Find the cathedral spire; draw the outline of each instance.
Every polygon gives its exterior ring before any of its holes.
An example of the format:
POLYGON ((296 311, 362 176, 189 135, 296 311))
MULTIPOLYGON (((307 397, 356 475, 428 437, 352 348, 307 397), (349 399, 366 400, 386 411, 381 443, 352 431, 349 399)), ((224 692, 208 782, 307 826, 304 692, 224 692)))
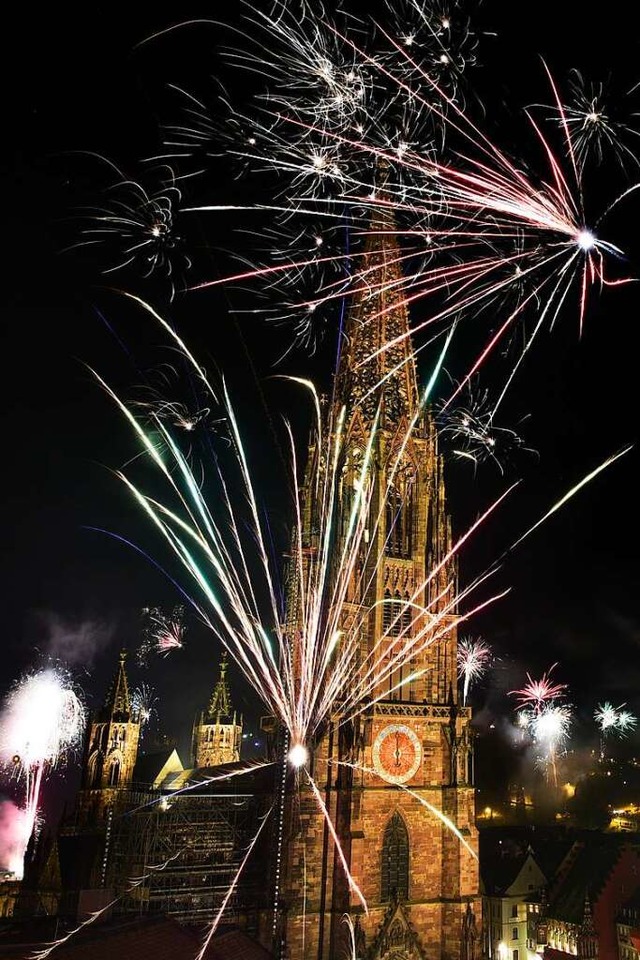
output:
POLYGON ((212 719, 218 724, 231 719, 231 713, 232 715, 230 692, 226 675, 228 666, 227 655, 224 651, 220 664, 220 674, 207 710, 207 716, 212 719))
MULTIPOLYGON (((411 417, 417 409, 418 397, 416 366, 411 343, 408 311, 404 296, 403 257, 397 239, 397 228, 392 203, 393 195, 389 193, 390 205, 377 208, 370 219, 362 255, 358 260, 358 273, 342 336, 341 353, 337 372, 336 395, 340 402, 347 402, 352 409, 359 407, 366 420, 372 420, 381 399, 383 419, 396 421, 404 415, 411 417)), ((378 200, 385 193, 386 171, 380 168, 377 189, 378 200)))
POLYGON ((131 704, 127 677, 125 668, 126 652, 123 648, 120 653, 119 664, 110 687, 107 694, 104 705, 104 711, 112 719, 121 719, 126 720, 131 712, 131 704))

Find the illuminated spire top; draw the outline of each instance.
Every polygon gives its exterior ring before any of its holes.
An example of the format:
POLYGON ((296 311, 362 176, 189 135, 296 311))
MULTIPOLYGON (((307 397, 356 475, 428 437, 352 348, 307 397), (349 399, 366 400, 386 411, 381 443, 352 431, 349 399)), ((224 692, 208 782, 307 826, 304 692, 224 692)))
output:
MULTIPOLYGON (((393 195, 389 193, 389 207, 377 207, 369 223, 362 257, 358 258, 358 272, 345 324, 337 377, 337 396, 340 401, 348 401, 353 411, 358 407, 367 421, 374 416, 381 398, 383 402, 383 415, 386 420, 396 421, 404 414, 411 416, 415 411, 418 401, 416 366, 411 343, 408 312, 405 300, 406 281, 403 275, 403 256, 397 241, 397 227, 393 210, 393 195)), ((383 202, 387 172, 381 168, 376 199, 383 202)))
POLYGON ((226 675, 228 666, 226 651, 224 652, 220 664, 220 675, 212 696, 207 712, 207 717, 212 719, 216 723, 220 723, 226 720, 230 721, 232 713, 230 692, 226 675))
POLYGON ((106 697, 104 707, 105 713, 109 714, 110 718, 121 720, 127 720, 131 711, 131 706, 128 682, 125 669, 125 663, 127 654, 125 650, 121 650, 119 660, 119 664, 106 697))

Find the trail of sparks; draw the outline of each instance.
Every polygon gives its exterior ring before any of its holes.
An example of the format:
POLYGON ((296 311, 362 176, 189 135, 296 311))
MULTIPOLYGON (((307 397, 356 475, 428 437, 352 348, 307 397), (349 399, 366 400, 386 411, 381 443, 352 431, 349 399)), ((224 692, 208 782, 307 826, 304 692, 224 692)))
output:
MULTIPOLYGON (((135 430, 145 450, 164 477, 178 505, 177 510, 144 494, 121 472, 120 477, 172 549, 204 597, 197 610, 234 659, 258 693, 289 732, 292 750, 309 742, 339 698, 345 720, 359 711, 366 696, 371 703, 384 696, 399 664, 411 661, 453 629, 452 615, 477 584, 456 592, 447 570, 460 548, 510 492, 503 493, 417 584, 411 596, 399 606, 396 615, 362 662, 357 662, 361 628, 366 612, 345 632, 342 613, 359 558, 378 565, 383 559, 372 556, 375 531, 384 520, 384 508, 372 511, 371 499, 374 488, 372 462, 378 432, 375 420, 363 451, 353 468, 353 500, 344 518, 344 534, 335 545, 335 526, 341 510, 341 472, 345 446, 345 409, 341 409, 325 429, 320 417, 319 398, 312 392, 316 413, 315 456, 311 486, 320 513, 317 546, 310 550, 303 543, 304 518, 293 437, 291 443, 295 525, 292 559, 299 587, 300 621, 295 634, 281 624, 278 585, 274 576, 247 457, 226 386, 222 391, 239 487, 218 469, 220 496, 218 503, 225 517, 224 522, 213 516, 199 486, 166 423, 153 416, 154 436, 150 434, 96 373, 98 379, 135 430), (251 532, 251 554, 247 552, 243 531, 246 521, 235 505, 240 501, 247 505, 251 532), (444 582, 426 608, 420 599, 444 576, 444 582), (155 437, 159 434, 164 452, 160 452, 155 437)), ((402 457, 403 444, 388 474, 387 484, 392 484, 402 457)))
POLYGON ((273 807, 271 807, 262 819, 256 834, 248 847, 231 883, 224 897, 217 913, 210 926, 201 948, 196 957, 196 960, 203 960, 205 954, 223 916, 230 899, 236 887, 242 873, 258 841, 264 827, 273 811, 273 807))
POLYGON ((65 944, 87 927, 97 921, 130 892, 143 884, 154 874, 162 871, 182 855, 188 849, 187 845, 160 864, 153 865, 141 876, 130 880, 125 890, 100 909, 90 914, 85 920, 62 937, 46 945, 44 949, 34 951, 31 955, 31 960, 46 960, 52 952, 65 944))
MULTIPOLYGON (((541 176, 528 171, 522 161, 512 158, 479 127, 462 103, 460 78, 470 61, 458 55, 453 37, 471 37, 469 28, 461 28, 461 16, 437 12, 433 4, 409 3, 402 14, 393 4, 391 28, 348 20, 343 28, 301 2, 299 10, 279 3, 269 15, 246 4, 246 27, 236 33, 244 45, 232 53, 234 62, 265 79, 257 116, 245 117, 234 107, 229 152, 251 168, 273 170, 279 196, 272 202, 255 205, 203 204, 191 210, 254 210, 273 213, 306 244, 308 254, 297 257, 288 246, 273 251, 272 261, 197 286, 266 281, 268 285, 287 277, 297 290, 308 270, 331 269, 336 279, 320 281, 308 297, 288 300, 283 316, 295 314, 299 338, 312 343, 310 313, 325 317, 333 302, 364 291, 381 297, 372 319, 402 305, 431 298, 437 307, 412 327, 412 333, 483 311, 493 320, 496 305, 504 295, 515 296, 507 319, 481 350, 468 375, 479 368, 533 307, 539 319, 526 339, 521 360, 545 325, 553 326, 573 290, 577 291, 581 330, 591 288, 630 282, 628 278, 608 280, 604 260, 622 257, 620 248, 599 236, 585 215, 580 144, 574 146, 575 124, 548 69, 544 66, 553 97, 553 126, 567 157, 563 159, 531 113, 526 113, 529 128, 546 164, 541 176), (353 241, 373 234, 407 243, 396 262, 410 266, 403 278, 373 282, 362 251, 350 249, 353 241), (314 233, 316 251, 308 252, 308 224, 321 217, 331 224, 350 224, 349 250, 324 255, 322 231, 314 233)), ((516 373, 520 360, 507 376, 499 404, 516 373)), ((378 347, 379 351, 392 350, 405 334, 378 347)))
MULTIPOLYGON (((477 853, 469 843, 456 825, 451 819, 435 806, 425 799, 421 794, 402 783, 393 784, 401 789, 416 800, 423 806, 433 815, 442 822, 445 827, 452 833, 472 856, 475 860, 479 859, 477 853)), ((367 767, 361 764, 351 763, 347 761, 337 761, 337 765, 346 767, 379 777, 378 773, 375 769, 367 767)))
POLYGON ((629 445, 617 453, 609 457, 593 470, 585 476, 566 493, 534 524, 523 533, 511 546, 508 550, 512 550, 521 543, 532 533, 542 525, 548 518, 554 514, 572 498, 577 493, 589 483, 598 475, 623 456, 633 449, 633 445, 629 445))

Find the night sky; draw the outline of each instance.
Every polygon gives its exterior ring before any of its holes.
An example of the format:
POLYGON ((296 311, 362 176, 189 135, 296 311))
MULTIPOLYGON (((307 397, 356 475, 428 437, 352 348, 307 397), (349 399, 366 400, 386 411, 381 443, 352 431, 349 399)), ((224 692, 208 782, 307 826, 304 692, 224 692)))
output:
MULTIPOLYGON (((305 422, 287 389, 270 376, 275 373, 309 374, 328 384, 333 343, 330 338, 314 358, 296 350, 279 365, 288 335, 254 317, 228 313, 238 304, 226 293, 206 291, 181 294, 168 306, 166 285, 125 272, 103 275, 99 249, 70 250, 84 225, 81 209, 97 205, 110 180, 100 153, 135 177, 144 169, 140 161, 159 152, 160 128, 177 114, 169 83, 214 98, 212 75, 222 76, 240 102, 247 96, 246 79, 225 67, 220 58, 221 29, 203 24, 136 47, 153 33, 180 20, 212 16, 212 5, 95 4, 74 15, 58 5, 36 16, 23 5, 5 34, 3 216, 2 399, 3 490, 1 504, 3 626, 0 692, 50 654, 70 665, 91 706, 100 700, 121 646, 131 650, 131 676, 155 686, 162 729, 187 748, 193 717, 211 695, 219 652, 192 615, 184 649, 142 671, 134 667, 140 607, 181 602, 173 586, 137 552, 95 527, 131 539, 163 562, 162 549, 112 473, 137 453, 131 434, 86 367, 91 366, 118 388, 141 382, 153 366, 172 359, 150 322, 111 287, 135 292, 174 321, 208 368, 223 370, 238 400, 249 445, 281 435, 280 416, 287 413, 304 439, 305 422)), ((597 701, 608 698, 640 713, 640 661, 638 451, 636 447, 506 559, 494 583, 511 594, 468 628, 495 645, 497 666, 473 698, 485 719, 505 711, 505 692, 558 661, 556 676, 570 685, 584 740, 595 735, 589 718, 597 701)), ((458 533, 510 481, 522 479, 506 506, 462 555, 462 580, 480 573, 577 480, 621 446, 638 443, 637 339, 640 293, 632 286, 594 296, 580 339, 577 303, 568 304, 553 332, 542 332, 508 401, 508 421, 519 422, 533 454, 518 453, 501 474, 493 467, 451 462, 448 468, 449 502, 458 533)), ((531 150, 519 110, 528 103, 549 101, 541 55, 559 80, 574 66, 599 81, 616 71, 623 91, 637 82, 638 40, 612 15, 587 21, 581 2, 506 4, 485 0, 479 19, 488 35, 481 40, 480 65, 472 77, 496 132, 511 149, 531 150)), ((185 245, 195 260, 189 282, 221 275, 231 266, 228 248, 243 249, 236 221, 211 214, 192 214, 184 222, 185 245)), ((224 156, 189 187, 189 200, 255 202, 259 184, 238 178, 224 156)), ((274 541, 284 548, 287 530, 279 455, 260 453, 255 460, 265 504, 272 504, 274 541)), ((607 221, 607 236, 627 253, 626 274, 640 276, 640 247, 632 229, 640 206, 640 193, 607 221)), ((622 182, 615 161, 585 184, 587 208, 601 213, 622 182)), ((261 712, 236 676, 231 675, 237 707, 253 719, 261 712)))

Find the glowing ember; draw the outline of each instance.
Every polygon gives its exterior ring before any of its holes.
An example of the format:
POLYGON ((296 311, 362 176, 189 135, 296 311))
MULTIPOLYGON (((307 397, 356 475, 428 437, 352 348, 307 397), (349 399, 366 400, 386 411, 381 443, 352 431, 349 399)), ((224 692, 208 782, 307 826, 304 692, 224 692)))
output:
POLYGON ((309 758, 309 753, 306 747, 302 744, 298 743, 291 748, 288 755, 288 759, 292 766, 297 769, 303 767, 307 762, 309 758))

